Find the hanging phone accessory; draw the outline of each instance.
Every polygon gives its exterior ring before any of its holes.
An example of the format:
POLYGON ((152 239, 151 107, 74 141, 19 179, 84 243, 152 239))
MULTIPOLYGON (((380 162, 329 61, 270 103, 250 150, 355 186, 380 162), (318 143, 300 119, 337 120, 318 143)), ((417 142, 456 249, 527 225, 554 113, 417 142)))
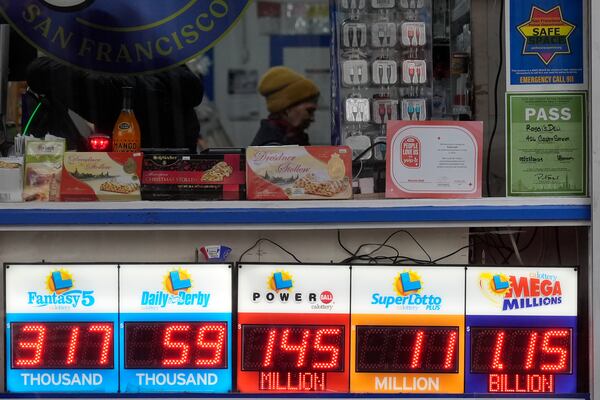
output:
POLYGON ((408 85, 410 89, 410 96, 415 97, 420 96, 422 90, 422 86, 427 82, 427 64, 425 60, 404 60, 402 67, 402 80, 403 84, 408 85))
POLYGON ((374 123, 379 124, 384 124, 391 120, 398 120, 398 100, 386 98, 387 99, 373 99, 373 105, 372 118, 374 123))
POLYGON ((374 152, 374 156, 373 154, 375 160, 385 160, 387 141, 387 137, 385 136, 379 136, 374 139, 373 143, 378 145, 373 147, 374 152), (381 144, 378 143, 383 143, 381 144))
POLYGON ((359 97, 350 97, 345 100, 345 118, 347 122, 361 123, 370 121, 370 111, 369 100, 365 98, 359 97))
POLYGON ((361 86, 366 85, 369 81, 369 71, 368 64, 366 60, 358 59, 351 59, 349 60, 345 60, 342 65, 342 77, 343 83, 347 86, 361 86))
POLYGON ((427 44, 426 29, 424 22, 406 22, 401 25, 401 38, 402 46, 409 49, 409 58, 412 59, 419 57, 420 50, 427 44))
POLYGON ((390 9, 395 7, 395 0, 371 0, 371 7, 375 9, 390 9))
POLYGON ((365 135, 359 130, 354 130, 349 132, 345 139, 344 144, 348 146, 352 149, 353 159, 354 160, 360 155, 360 160, 367 160, 371 158, 373 153, 372 149, 365 151, 371 147, 371 140, 369 136, 365 135))
POLYGON ((356 48, 365 47, 367 44, 367 25, 364 23, 348 22, 343 25, 342 32, 342 46, 349 48, 356 48))
POLYGON ((375 48, 395 47, 397 43, 397 25, 392 22, 376 22, 371 25, 371 46, 375 48))
POLYGON ((400 8, 405 9, 414 10, 418 9, 423 8, 425 4, 425 0, 399 0, 399 2, 400 8))
POLYGON ((381 85, 395 85, 398 81, 398 66, 396 61, 390 60, 375 60, 372 64, 372 80, 374 84, 381 85))
POLYGON ((409 121, 423 121, 427 119, 426 100, 424 99, 402 99, 402 111, 401 116, 402 120, 409 121))

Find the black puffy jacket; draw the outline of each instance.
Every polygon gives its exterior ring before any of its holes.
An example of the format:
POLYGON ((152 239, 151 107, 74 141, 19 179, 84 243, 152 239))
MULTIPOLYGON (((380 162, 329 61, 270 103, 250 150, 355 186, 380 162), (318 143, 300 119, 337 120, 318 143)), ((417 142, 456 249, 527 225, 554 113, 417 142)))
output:
POLYGON ((67 108, 72 110, 90 122, 94 123, 99 131, 111 132, 120 112, 122 103, 122 86, 134 86, 133 108, 141 129, 142 147, 167 148, 187 148, 195 154, 197 140, 200 133, 200 127, 194 108, 202 101, 204 89, 202 79, 194 74, 185 66, 178 67, 159 73, 135 76, 115 75, 108 75, 80 70, 42 56, 28 66, 27 77, 28 84, 35 93, 46 96, 48 105, 40 109, 41 115, 32 122, 31 132, 40 136, 48 132, 67 137, 69 149, 80 148, 79 140, 75 138, 64 113, 67 108))

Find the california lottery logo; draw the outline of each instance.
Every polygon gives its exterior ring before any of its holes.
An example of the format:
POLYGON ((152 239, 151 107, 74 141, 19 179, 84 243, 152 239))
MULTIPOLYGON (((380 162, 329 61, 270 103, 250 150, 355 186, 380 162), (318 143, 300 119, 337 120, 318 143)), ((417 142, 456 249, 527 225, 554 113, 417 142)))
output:
POLYGON ((150 308, 164 308, 168 306, 181 307, 199 306, 206 308, 210 300, 211 294, 201 291, 192 291, 193 283, 191 274, 186 270, 182 268, 176 268, 168 272, 163 278, 163 290, 151 291, 143 291, 141 298, 141 305, 150 308))
POLYGON ((557 54, 571 54, 569 38, 576 26, 568 22, 563 19, 561 7, 557 6, 549 10, 543 10, 533 5, 529 19, 517 27, 524 39, 522 54, 527 55, 537 55, 544 64, 548 65, 557 54))
POLYGON ((406 271, 399 274, 394 280, 394 284, 393 286, 396 293, 400 296, 406 296, 414 293, 418 293, 422 291, 422 285, 420 276, 414 271, 406 271))
POLYGON ((494 303, 501 304, 502 300, 510 289, 510 280, 507 275, 500 273, 491 273, 485 272, 480 274, 479 285, 481 292, 487 299, 494 303))
POLYGON ((180 268, 176 270, 171 271, 164 277, 163 284, 166 291, 173 295, 178 296, 181 291, 188 292, 191 290, 192 284, 191 276, 188 271, 180 268))
POLYGON ((292 276, 289 272, 285 271, 275 271, 269 278, 267 282, 268 288, 271 290, 278 292, 282 290, 292 291, 294 283, 292 276))
POLYGON ((46 285, 48 290, 51 294, 53 293, 60 294, 64 293, 73 287, 73 278, 72 274, 68 271, 64 269, 62 269, 55 271, 51 272, 46 279, 46 285))
POLYGON ((62 268, 50 272, 45 281, 46 290, 50 294, 41 294, 36 291, 31 291, 27 292, 28 301, 27 303, 35 307, 47 307, 51 306, 56 309, 65 309, 81 307, 87 307, 92 306, 95 302, 93 294, 94 290, 76 290, 74 287, 74 278, 72 273, 66 269, 62 268))
POLYGON ((438 311, 442 303, 442 297, 429 294, 422 294, 424 287, 423 281, 419 274, 413 270, 405 270, 394 277, 392 285, 394 295, 384 295, 380 293, 373 293, 371 300, 371 304, 385 306, 386 309, 392 307, 407 310, 418 310, 423 309, 431 311, 438 311))
POLYGON ((562 303, 562 291, 560 282, 556 275, 539 271, 535 271, 528 276, 505 275, 507 274, 485 272, 480 274, 479 279, 479 286, 482 294, 489 300, 498 306, 503 311, 507 311, 526 308, 555 305, 562 303))

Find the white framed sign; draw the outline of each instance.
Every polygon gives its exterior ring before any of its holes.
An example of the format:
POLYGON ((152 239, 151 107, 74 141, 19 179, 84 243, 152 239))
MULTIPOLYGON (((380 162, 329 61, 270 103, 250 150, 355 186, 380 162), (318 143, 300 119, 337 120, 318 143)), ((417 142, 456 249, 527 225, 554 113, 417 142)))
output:
POLYGON ((295 265, 279 264, 240 264, 238 268, 238 311, 246 313, 256 312, 269 313, 297 313, 338 314, 349 313, 350 307, 350 267, 338 265, 309 265, 299 264, 295 265))

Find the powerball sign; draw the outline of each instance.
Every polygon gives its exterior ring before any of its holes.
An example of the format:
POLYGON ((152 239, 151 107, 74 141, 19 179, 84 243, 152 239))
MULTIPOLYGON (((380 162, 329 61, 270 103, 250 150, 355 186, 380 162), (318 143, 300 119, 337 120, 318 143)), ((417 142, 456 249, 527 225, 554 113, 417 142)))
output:
POLYGON ((515 394, 526 393, 575 393, 577 378, 577 270, 573 268, 560 268, 538 267, 534 268, 486 267, 468 267, 466 283, 466 382, 465 393, 515 394))
POLYGON ((445 266, 438 267, 392 266, 352 266, 351 361, 351 391, 355 393, 463 393, 464 371, 464 286, 465 268, 445 266))
POLYGON ((6 357, 7 391, 12 392, 71 392, 84 393, 117 392, 118 386, 116 325, 118 318, 118 265, 45 265, 6 265, 6 357))
POLYGON ((120 392, 229 392, 232 386, 231 327, 232 270, 229 264, 138 264, 120 266, 120 308, 121 312, 120 329, 120 392))
POLYGON ((25 39, 46 53, 72 65, 90 70, 112 73, 137 73, 161 70, 184 62, 199 55, 214 46, 235 24, 249 4, 248 0, 77 0, 2 0, 0 4, 0 12, 25 39))
POLYGON ((246 393, 303 393, 330 392, 347 393, 349 389, 349 321, 350 299, 350 266, 331 265, 243 264, 238 266, 238 369, 237 377, 238 391, 246 393))

